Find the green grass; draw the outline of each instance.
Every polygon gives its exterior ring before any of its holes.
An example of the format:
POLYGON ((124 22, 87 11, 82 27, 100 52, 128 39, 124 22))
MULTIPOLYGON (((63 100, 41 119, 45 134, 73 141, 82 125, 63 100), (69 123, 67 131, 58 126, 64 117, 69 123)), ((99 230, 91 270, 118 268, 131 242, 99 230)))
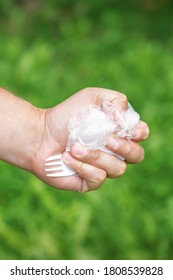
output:
POLYGON ((123 8, 117 4, 112 7, 109 1, 100 7, 98 1, 90 1, 86 4, 76 0, 73 7, 67 1, 67 6, 61 2, 51 1, 40 10, 29 11, 24 5, 23 10, 11 1, 5 1, 1 14, 0 41, 0 84, 40 107, 50 107, 62 101, 80 89, 89 86, 94 86, 110 88, 126 93, 131 103, 149 125, 151 133, 149 140, 144 145, 146 152, 145 160, 140 165, 129 165, 126 174, 121 178, 114 180, 107 180, 100 190, 82 195, 77 193, 59 191, 45 185, 30 174, 2 162, 0 164, 0 259, 173 259, 173 175, 172 147, 173 137, 172 123, 173 115, 173 61, 172 52, 173 42, 171 31, 173 26, 171 12, 164 9, 146 10, 139 8, 123 8), (7 14, 8 6, 13 4, 13 9, 7 14))

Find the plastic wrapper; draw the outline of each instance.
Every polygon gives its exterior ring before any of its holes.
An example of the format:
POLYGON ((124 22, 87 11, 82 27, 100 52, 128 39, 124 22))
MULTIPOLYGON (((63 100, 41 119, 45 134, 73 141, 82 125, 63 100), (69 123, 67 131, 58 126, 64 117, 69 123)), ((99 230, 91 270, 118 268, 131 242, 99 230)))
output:
POLYGON ((81 144, 86 146, 92 149, 98 149, 101 147, 105 147, 109 138, 112 134, 116 134, 118 136, 122 138, 131 139, 133 130, 139 122, 140 118, 139 114, 136 112, 129 103, 126 111, 119 111, 111 102, 105 102, 102 104, 102 108, 95 106, 90 105, 85 108, 77 114, 73 116, 70 120, 68 124, 68 130, 69 134, 68 138, 67 149, 69 150, 71 145, 76 142, 80 142, 81 144))

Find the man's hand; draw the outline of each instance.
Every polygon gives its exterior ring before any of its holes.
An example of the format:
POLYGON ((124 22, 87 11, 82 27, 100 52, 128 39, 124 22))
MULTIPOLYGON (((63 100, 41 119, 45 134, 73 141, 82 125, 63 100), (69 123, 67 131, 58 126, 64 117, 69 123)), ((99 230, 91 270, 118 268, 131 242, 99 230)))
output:
POLYGON ((115 91, 99 88, 86 88, 73 95, 62 103, 50 109, 43 110, 39 111, 40 123, 38 131, 40 141, 32 159, 31 170, 36 176, 49 185, 64 190, 72 190, 80 192, 85 192, 91 190, 98 189, 103 183, 106 178, 115 178, 124 174, 126 170, 126 166, 127 162, 133 163, 137 163, 143 160, 144 156, 144 151, 139 142, 147 139, 149 132, 147 124, 141 121, 136 128, 131 141, 119 138, 113 134, 106 145, 109 149, 124 157, 126 161, 123 161, 114 156, 99 150, 94 151, 87 150, 78 143, 74 144, 71 148, 71 152, 64 152, 66 146, 68 134, 67 129, 68 122, 72 115, 76 114, 83 108, 90 104, 100 106, 105 101, 112 102, 118 109, 123 110, 127 109, 128 103, 127 98, 125 95, 115 91), (63 153, 63 159, 66 164, 77 172, 78 175, 67 177, 52 178, 47 177, 44 169, 45 159, 54 154, 59 154, 63 153))

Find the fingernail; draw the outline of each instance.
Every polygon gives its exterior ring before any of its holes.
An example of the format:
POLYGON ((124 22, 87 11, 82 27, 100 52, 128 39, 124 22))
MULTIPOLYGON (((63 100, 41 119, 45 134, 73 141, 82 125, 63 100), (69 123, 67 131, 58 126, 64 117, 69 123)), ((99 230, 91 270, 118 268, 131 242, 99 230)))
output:
POLYGON ((136 138, 137 137, 140 135, 140 132, 138 127, 135 127, 132 132, 132 137, 136 138))
POLYGON ((143 123, 142 125, 139 125, 134 128, 132 132, 132 136, 133 138, 137 138, 141 137, 140 138, 142 137, 142 140, 144 140, 148 138, 149 134, 149 128, 147 124, 143 123))
POLYGON ((64 161, 65 165, 66 165, 73 170, 78 169, 80 169, 83 163, 80 161, 74 158, 73 157, 70 153, 71 152, 64 152, 62 156, 62 160, 64 161))
POLYGON ((64 152, 62 156, 63 161, 67 164, 69 164, 74 161, 73 157, 71 156, 70 152, 64 152))
POLYGON ((113 150, 118 148, 119 146, 120 148, 121 142, 121 138, 120 140, 117 136, 113 135, 109 138, 107 146, 109 146, 112 150, 113 148, 113 150))
POLYGON ((88 153, 88 149, 82 145, 78 142, 76 143, 72 146, 72 153, 74 156, 81 157, 86 156, 88 153))

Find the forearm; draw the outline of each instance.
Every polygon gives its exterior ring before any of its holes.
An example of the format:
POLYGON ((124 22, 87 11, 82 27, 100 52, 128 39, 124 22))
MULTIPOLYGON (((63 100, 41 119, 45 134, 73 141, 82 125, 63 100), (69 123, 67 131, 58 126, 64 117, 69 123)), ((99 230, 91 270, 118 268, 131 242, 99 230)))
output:
POLYGON ((44 124, 44 110, 35 107, 29 103, 15 96, 4 89, 0 88, 0 159, 7 162, 32 172, 32 163, 36 153, 41 143, 43 135, 42 133, 44 124))

